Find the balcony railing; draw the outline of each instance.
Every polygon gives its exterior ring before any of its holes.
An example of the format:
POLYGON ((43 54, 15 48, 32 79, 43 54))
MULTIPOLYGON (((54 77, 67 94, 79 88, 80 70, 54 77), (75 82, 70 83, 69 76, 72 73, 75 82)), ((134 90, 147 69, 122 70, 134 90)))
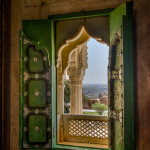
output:
POLYGON ((84 115, 76 115, 64 114, 63 117, 63 124, 62 122, 63 128, 63 137, 64 141, 69 142, 86 143, 97 144, 108 145, 108 117, 106 116, 102 116, 84 115))

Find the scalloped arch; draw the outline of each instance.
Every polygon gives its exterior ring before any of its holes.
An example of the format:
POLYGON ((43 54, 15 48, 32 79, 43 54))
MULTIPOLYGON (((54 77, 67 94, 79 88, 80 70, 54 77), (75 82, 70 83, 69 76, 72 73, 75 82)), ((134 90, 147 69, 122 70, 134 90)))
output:
POLYGON ((64 43, 58 50, 57 56, 58 56, 56 60, 57 61, 56 63, 56 67, 60 67, 61 65, 61 69, 63 75, 68 65, 69 59, 71 54, 78 46, 83 44, 87 42, 88 42, 88 41, 90 38, 89 34, 86 31, 84 27, 81 27, 77 35, 72 38, 65 41, 65 45, 64 43))
POLYGON ((61 71, 63 75, 64 73, 68 67, 70 56, 73 51, 79 46, 84 44, 87 43, 90 38, 90 37, 95 39, 96 40, 101 43, 107 44, 108 46, 108 43, 107 43, 100 38, 101 37, 96 37, 95 35, 95 37, 89 33, 88 34, 88 30, 84 26, 80 26, 78 31, 77 34, 75 34, 72 38, 65 40, 64 44, 60 46, 60 47, 56 52, 56 67, 59 68, 57 67, 61 68, 61 71))

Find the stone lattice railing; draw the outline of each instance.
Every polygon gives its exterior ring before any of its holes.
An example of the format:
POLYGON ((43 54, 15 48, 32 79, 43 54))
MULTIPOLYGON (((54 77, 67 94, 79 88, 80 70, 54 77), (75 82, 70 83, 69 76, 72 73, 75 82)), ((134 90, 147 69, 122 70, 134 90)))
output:
POLYGON ((63 127, 63 131, 64 141, 77 142, 89 143, 102 144, 104 145, 105 143, 107 146, 108 142, 108 117, 106 116, 101 116, 83 115, 74 115, 64 114, 63 117, 63 124, 62 122, 63 127))

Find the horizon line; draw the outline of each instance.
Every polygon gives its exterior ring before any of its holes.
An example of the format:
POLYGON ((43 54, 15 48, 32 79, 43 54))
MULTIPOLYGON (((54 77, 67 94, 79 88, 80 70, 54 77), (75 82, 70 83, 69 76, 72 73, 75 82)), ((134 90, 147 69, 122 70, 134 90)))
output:
POLYGON ((109 84, 107 83, 83 83, 83 85, 88 84, 109 84))

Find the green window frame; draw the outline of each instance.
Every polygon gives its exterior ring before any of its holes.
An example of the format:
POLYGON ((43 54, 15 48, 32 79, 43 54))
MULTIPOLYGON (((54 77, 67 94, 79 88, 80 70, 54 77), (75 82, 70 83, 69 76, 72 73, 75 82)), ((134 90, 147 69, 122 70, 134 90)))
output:
MULTIPOLYGON (((134 133, 134 80, 133 73, 134 67, 133 60, 134 62, 133 45, 133 34, 132 13, 132 2, 126 3, 122 5, 125 10, 126 8, 125 16, 123 9, 117 9, 120 11, 115 11, 115 9, 98 10, 82 12, 70 13, 69 14, 53 15, 49 16, 48 20, 42 21, 38 20, 30 21, 23 21, 23 29, 25 30, 25 34, 33 40, 32 42, 38 47, 39 43, 38 42, 35 44, 36 41, 39 41, 41 46, 46 47, 50 56, 51 72, 51 86, 50 84, 51 91, 51 95, 50 108, 51 110, 49 114, 52 121, 49 123, 51 130, 51 135, 48 136, 51 141, 51 149, 57 150, 62 149, 87 150, 97 149, 104 150, 109 150, 103 148, 95 148, 72 146, 57 144, 57 86, 56 88, 57 83, 56 76, 55 53, 56 52, 55 45, 55 36, 56 30, 55 26, 57 21, 66 20, 85 18, 91 17, 110 16, 113 11, 115 16, 121 15, 123 22, 122 27, 123 25, 123 47, 124 51, 123 56, 123 64, 124 94, 124 133, 123 146, 122 150, 135 150, 134 133)), ((22 94, 20 97, 21 104, 20 102, 20 110, 22 111, 20 114, 20 127, 22 128, 23 115, 22 94)), ((22 137, 23 131, 20 131, 20 145, 22 148, 23 135, 22 137)), ((21 57, 23 50, 22 38, 19 44, 22 46, 21 51, 21 57)), ((23 68, 21 63, 21 75, 23 75, 23 68)), ((23 86, 21 77, 21 91, 23 86)), ((115 31, 115 23, 113 27, 115 31)), ((108 148, 111 150, 114 148, 108 148)), ((118 148, 115 150, 119 150, 118 148)))
MULTIPOLYGON (((123 61, 124 65, 124 112, 124 120, 125 124, 124 129, 124 150, 133 150, 135 149, 134 136, 134 85, 133 80, 134 82, 133 73, 134 66, 133 63, 134 59, 133 54, 133 33, 132 12, 132 2, 130 2, 123 5, 126 5, 126 16, 123 16, 123 26, 124 26, 123 30, 124 46, 123 48, 129 50, 124 52, 124 57, 123 61)), ((78 19, 91 17, 110 16, 110 13, 115 9, 107 9, 103 10, 99 10, 83 12, 79 12, 64 14, 52 15, 48 17, 51 21, 51 37, 52 41, 53 53, 55 50, 55 31, 56 31, 55 27, 55 23, 58 21, 65 20, 78 19)), ((103 150, 107 150, 109 149, 101 148, 92 148, 84 147, 72 146, 57 144, 57 137, 56 132, 57 118, 56 113, 57 115, 56 102, 56 98, 52 99, 52 125, 53 127, 52 146, 55 150, 64 149, 84 150, 85 149, 92 150, 96 149, 103 150)), ((53 91, 55 95, 56 95, 55 91, 53 91)))

